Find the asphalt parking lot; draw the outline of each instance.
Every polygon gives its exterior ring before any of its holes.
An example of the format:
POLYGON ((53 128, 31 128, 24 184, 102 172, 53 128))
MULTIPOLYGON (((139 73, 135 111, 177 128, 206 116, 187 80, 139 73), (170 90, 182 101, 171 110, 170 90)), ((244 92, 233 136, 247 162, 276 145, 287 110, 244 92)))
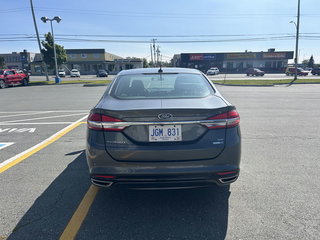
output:
POLYGON ((320 166, 320 123, 320 85, 299 85, 272 87, 242 87, 218 86, 223 95, 236 105, 241 117, 242 151, 241 173, 239 179, 229 187, 217 187, 188 190, 146 191, 125 191, 121 189, 100 189, 90 186, 84 152, 86 127, 85 118, 91 107, 95 105, 104 91, 105 87, 84 87, 79 84, 7 88, 0 90, 1 107, 0 114, 0 239, 72 239, 74 235, 78 239, 253 239, 320 239, 320 177, 318 173, 320 166))

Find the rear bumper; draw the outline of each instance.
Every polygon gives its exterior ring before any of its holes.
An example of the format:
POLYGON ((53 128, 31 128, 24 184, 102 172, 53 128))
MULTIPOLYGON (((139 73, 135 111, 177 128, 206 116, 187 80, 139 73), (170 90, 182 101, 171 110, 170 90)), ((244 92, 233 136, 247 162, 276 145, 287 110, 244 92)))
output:
POLYGON ((239 169, 234 166, 187 166, 185 165, 180 167, 172 167, 169 169, 166 167, 131 167, 127 166, 122 169, 121 167, 111 168, 92 168, 90 174, 91 182, 95 185, 101 187, 108 187, 119 186, 138 189, 172 189, 202 187, 215 184, 216 185, 227 185, 237 180, 239 173, 239 169))

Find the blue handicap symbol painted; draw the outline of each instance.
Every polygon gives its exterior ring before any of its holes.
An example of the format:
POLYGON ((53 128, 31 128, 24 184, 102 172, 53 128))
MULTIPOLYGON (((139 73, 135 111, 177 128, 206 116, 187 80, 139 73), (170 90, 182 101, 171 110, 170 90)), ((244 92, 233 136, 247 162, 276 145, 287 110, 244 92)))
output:
POLYGON ((9 142, 5 143, 0 143, 0 150, 13 144, 15 143, 12 142, 9 142))

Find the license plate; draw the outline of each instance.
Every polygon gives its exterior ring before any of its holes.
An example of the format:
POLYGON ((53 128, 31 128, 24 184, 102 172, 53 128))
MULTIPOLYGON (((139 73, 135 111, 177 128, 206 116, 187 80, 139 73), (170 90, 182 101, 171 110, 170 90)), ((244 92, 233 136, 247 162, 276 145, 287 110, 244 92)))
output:
POLYGON ((150 125, 149 128, 149 141, 152 142, 158 142, 177 141, 182 141, 182 134, 181 125, 150 125))

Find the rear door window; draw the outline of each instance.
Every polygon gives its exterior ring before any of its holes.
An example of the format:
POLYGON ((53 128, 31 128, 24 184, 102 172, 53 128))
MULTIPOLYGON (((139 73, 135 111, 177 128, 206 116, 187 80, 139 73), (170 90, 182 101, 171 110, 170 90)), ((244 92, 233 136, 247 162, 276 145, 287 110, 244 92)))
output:
POLYGON ((211 86, 208 82, 202 75, 198 74, 136 74, 134 75, 129 75, 119 76, 116 81, 111 92, 114 97, 122 99, 149 98, 201 98, 207 96, 214 91, 211 86))

